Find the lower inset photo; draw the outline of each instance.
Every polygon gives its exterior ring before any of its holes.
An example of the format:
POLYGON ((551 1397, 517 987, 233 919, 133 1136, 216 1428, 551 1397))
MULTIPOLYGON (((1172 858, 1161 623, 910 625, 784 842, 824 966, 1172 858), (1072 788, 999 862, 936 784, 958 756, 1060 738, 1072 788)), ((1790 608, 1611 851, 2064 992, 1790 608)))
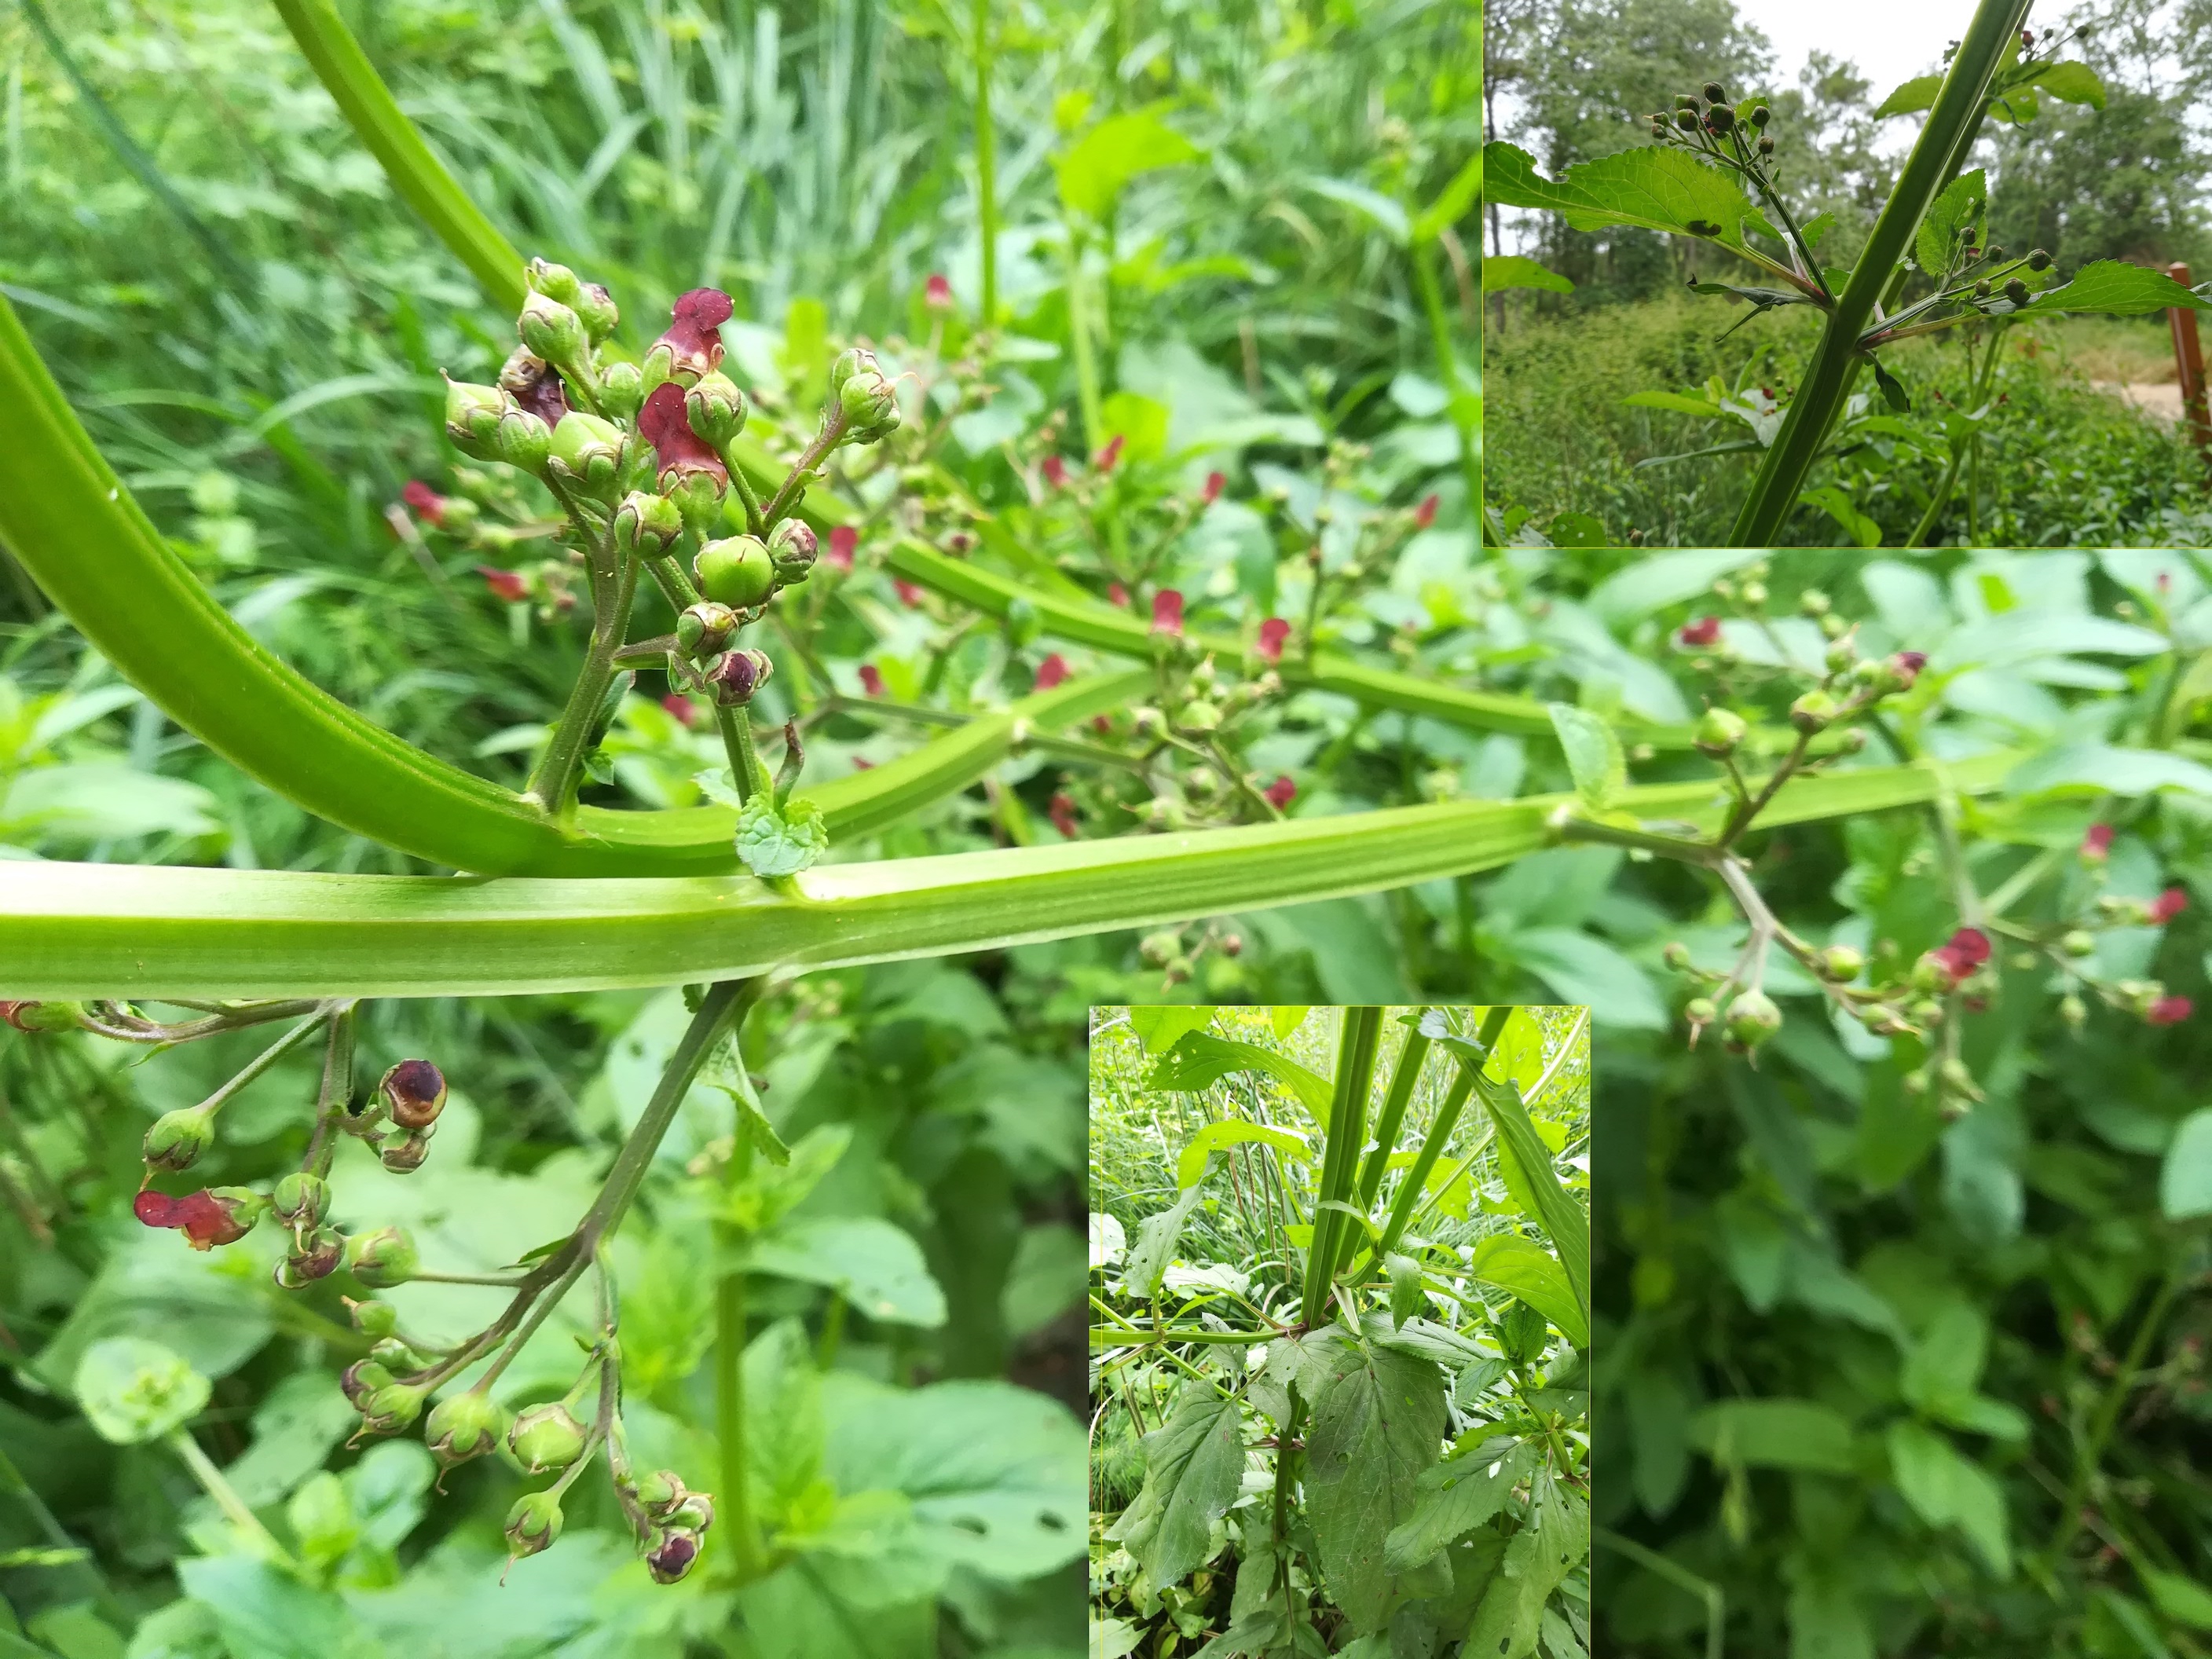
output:
POLYGON ((1589 1651, 1590 1055, 1589 1010, 1574 1006, 1252 1007, 1094 1006, 1089 1051, 1090 1652, 1092 1659, 1345 1655, 1361 1659, 1579 1659, 1589 1651))

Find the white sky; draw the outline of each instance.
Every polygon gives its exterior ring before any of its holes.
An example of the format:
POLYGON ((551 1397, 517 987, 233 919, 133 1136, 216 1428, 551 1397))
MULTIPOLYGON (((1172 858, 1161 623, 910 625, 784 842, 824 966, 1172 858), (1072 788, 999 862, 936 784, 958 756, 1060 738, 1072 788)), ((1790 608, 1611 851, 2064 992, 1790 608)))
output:
MULTIPOLYGON (((1975 9, 1973 0, 1851 0, 1839 5, 1832 0, 1738 0, 1738 16, 1765 34, 1775 51, 1778 83, 1793 87, 1810 51, 1820 50, 1854 63, 1872 84, 1871 98, 1877 102, 1902 81, 1939 70, 1945 45, 1962 33, 1975 9)), ((2056 19, 2063 8, 2049 1, 2031 11, 2028 27, 2037 27, 2037 11, 2056 19)))

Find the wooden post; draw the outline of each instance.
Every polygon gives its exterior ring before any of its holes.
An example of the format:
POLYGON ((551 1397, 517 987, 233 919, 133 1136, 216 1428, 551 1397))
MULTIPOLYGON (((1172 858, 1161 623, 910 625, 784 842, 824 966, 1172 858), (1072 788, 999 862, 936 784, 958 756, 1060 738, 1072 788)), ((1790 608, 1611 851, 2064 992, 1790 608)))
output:
MULTIPOLYGON (((2169 319, 2179 378, 2185 422, 2200 453, 2212 465, 2212 409, 2208 409, 2208 392, 2203 356, 2199 335, 2197 313, 2193 308, 2177 307, 2169 309, 2169 319)), ((2168 276, 2185 287, 2191 286, 2191 272, 2186 264, 2176 262, 2167 266, 2168 276)))

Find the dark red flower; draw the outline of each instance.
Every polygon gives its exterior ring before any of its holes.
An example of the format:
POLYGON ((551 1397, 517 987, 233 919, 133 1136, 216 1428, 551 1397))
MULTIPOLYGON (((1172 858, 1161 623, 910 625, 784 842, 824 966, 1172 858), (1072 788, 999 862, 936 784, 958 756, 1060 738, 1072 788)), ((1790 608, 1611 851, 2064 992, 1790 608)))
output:
POLYGON ((241 1218, 238 1212, 242 1206, 236 1200, 216 1196, 211 1190, 204 1189, 175 1198, 149 1188, 137 1194, 133 1207, 137 1218, 148 1226, 181 1230, 190 1247, 201 1251, 237 1241, 251 1230, 251 1218, 241 1218))
POLYGON ((862 664, 859 670, 859 676, 865 691, 872 698, 882 698, 885 693, 884 683, 878 669, 872 663, 862 664))
POLYGON ((1219 498, 1225 486, 1225 477, 1220 471, 1209 471, 1205 482, 1201 495, 1202 504, 1209 506, 1219 498))
POLYGON ((1151 632, 1172 637, 1180 637, 1183 630, 1183 595, 1176 589, 1162 589, 1153 595, 1151 632))
POLYGON ((494 596, 506 602, 517 603, 526 600, 529 596, 527 579, 520 572, 487 565, 477 565, 476 568, 494 596))
POLYGON ((1116 465, 1124 447, 1125 439, 1123 434, 1115 434, 1094 459, 1094 466, 1102 474, 1110 472, 1116 465))
POLYGON ((826 562, 842 572, 848 573, 853 569, 859 534, 857 528, 848 526, 841 526, 831 529, 826 562))
POLYGON ((664 479, 671 471, 679 473, 706 472, 727 483, 727 468, 720 455, 692 430, 689 422, 684 387, 676 381, 664 381, 647 398, 637 420, 638 431, 653 446, 658 459, 658 469, 664 479))
POLYGON ((2167 887, 2148 907, 2148 919, 2153 924, 2162 925, 2185 910, 2188 904, 2188 894, 2179 885, 2167 887))
POLYGON ((1908 688, 1913 684, 1927 661, 1925 653, 1915 651, 1893 653, 1888 663, 1899 689, 1908 688))
POLYGON ((1437 515, 1439 501, 1437 495, 1432 492, 1423 499, 1413 510, 1413 523, 1418 529, 1425 530, 1432 526, 1437 515))
POLYGON ((1721 622, 1717 617, 1705 617, 1687 624, 1678 632, 1677 640, 1680 644, 1688 648, 1705 648, 1718 643, 1721 633, 1721 622))
POLYGON ((1039 666, 1035 678, 1034 690, 1040 692, 1053 689, 1069 678, 1070 671, 1067 663, 1060 653, 1055 653, 1048 656, 1039 666))
POLYGON ((1270 617, 1261 622, 1255 652, 1262 660, 1273 665, 1280 662, 1291 625, 1286 619, 1270 617))
POLYGON ((2145 1015, 2146 1020, 2153 1025, 2170 1025, 2181 1023, 2188 1019, 2193 1012, 2193 1002, 2186 996, 2169 995, 2159 999, 2151 1005, 2145 1015))
POLYGON ((665 710, 687 729, 694 726, 699 711, 689 697, 678 694, 672 694, 663 697, 661 705, 665 710))
POLYGON ((2080 856, 2086 861, 2100 864, 2107 859, 2116 832, 2114 825, 2101 823, 2094 824, 2086 832, 2079 849, 2080 856))
POLYGON ((941 274, 933 274, 927 281, 925 293, 926 306, 932 311, 941 312, 950 311, 953 304, 953 296, 948 279, 941 274))
POLYGON ((1063 791, 1055 793, 1050 799, 1048 811, 1051 821, 1064 838, 1078 838, 1079 830, 1075 804, 1072 797, 1063 791))
POLYGON ((718 330, 733 313, 733 302, 726 293, 708 287, 689 291, 678 298, 672 307, 672 323, 654 344, 670 348, 675 371, 688 372, 692 380, 717 368, 725 351, 718 330))
POLYGON ((419 517, 435 526, 441 525, 447 501, 422 481, 410 479, 403 489, 402 500, 419 517))
POLYGON ((896 590, 902 602, 911 608, 920 606, 925 596, 924 589, 903 579, 895 578, 894 582, 896 590))
POLYGON ((1293 781, 1287 775, 1279 776, 1262 792, 1265 797, 1279 811, 1285 809, 1297 794, 1297 787, 1293 781))
POLYGON ((1066 463, 1059 455, 1048 455, 1042 462, 1041 470, 1048 483, 1054 489, 1064 488, 1066 479, 1066 463))
POLYGON ((1954 985, 1969 977, 1990 959, 1992 946, 1986 934, 1975 927, 1961 927, 1942 946, 1928 953, 1942 969, 1954 985))
POLYGON ((535 367, 526 373, 503 372, 500 383, 514 396, 521 409, 543 419, 549 427, 556 426, 570 410, 561 374, 551 365, 532 359, 535 367))
POLYGON ((1127 607, 1129 603, 1129 595, 1125 586, 1119 580, 1109 583, 1108 596, 1110 602, 1117 606, 1127 607))

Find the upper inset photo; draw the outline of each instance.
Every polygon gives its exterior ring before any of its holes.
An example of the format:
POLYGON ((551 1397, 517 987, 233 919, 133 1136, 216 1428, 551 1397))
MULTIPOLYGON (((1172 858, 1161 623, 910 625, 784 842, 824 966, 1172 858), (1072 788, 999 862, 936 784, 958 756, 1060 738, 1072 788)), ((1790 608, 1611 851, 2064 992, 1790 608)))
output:
POLYGON ((2203 546, 2212 540, 2212 445, 2199 318, 2212 304, 2212 68, 2203 0, 2095 0, 2065 9, 2016 0, 1883 0, 1838 9, 1743 0, 1486 0, 1484 256, 1485 538, 1494 544, 1675 547, 2203 546))

